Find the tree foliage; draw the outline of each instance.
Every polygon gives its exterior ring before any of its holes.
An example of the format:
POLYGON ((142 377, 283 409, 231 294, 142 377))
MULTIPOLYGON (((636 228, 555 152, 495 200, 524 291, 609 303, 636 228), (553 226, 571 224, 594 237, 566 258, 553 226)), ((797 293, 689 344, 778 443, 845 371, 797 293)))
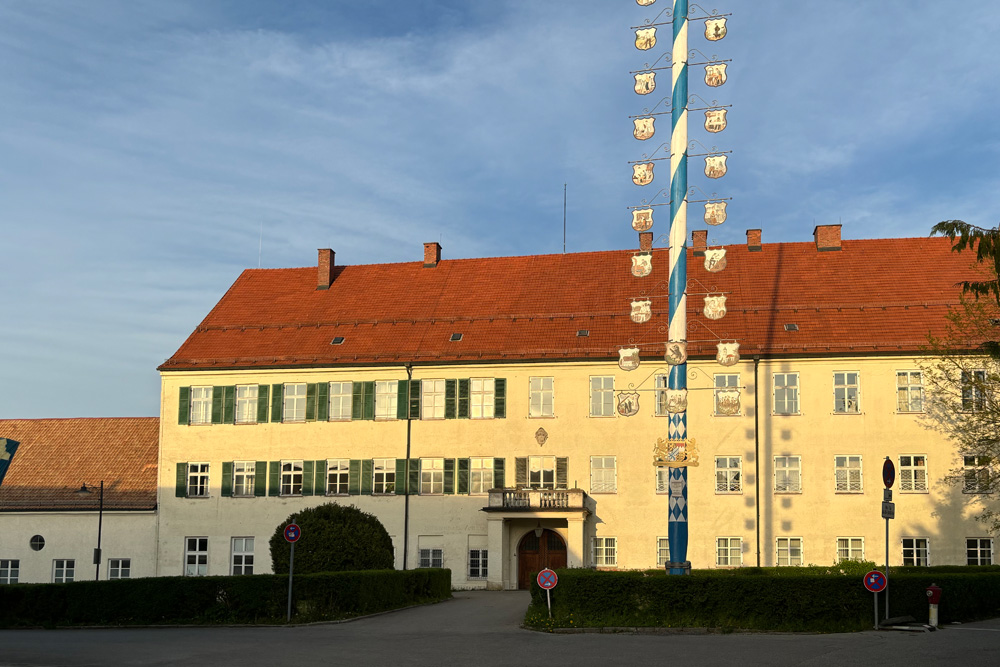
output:
POLYGON ((279 574, 288 574, 290 547, 283 534, 285 527, 293 522, 301 526, 301 536, 295 547, 295 574, 326 572, 394 569, 393 547, 391 538, 381 523, 374 515, 363 512, 355 507, 328 503, 304 510, 290 516, 277 527, 269 542, 273 571, 279 574))
POLYGON ((1000 305, 1000 249, 1000 229, 995 228, 991 229, 979 227, 960 220, 951 220, 938 223, 932 227, 931 233, 947 236, 953 243, 952 251, 961 252, 967 249, 975 252, 978 262, 992 267, 991 276, 981 281, 965 281, 961 283, 964 292, 974 295, 977 299, 982 296, 992 296, 998 305, 1000 305))

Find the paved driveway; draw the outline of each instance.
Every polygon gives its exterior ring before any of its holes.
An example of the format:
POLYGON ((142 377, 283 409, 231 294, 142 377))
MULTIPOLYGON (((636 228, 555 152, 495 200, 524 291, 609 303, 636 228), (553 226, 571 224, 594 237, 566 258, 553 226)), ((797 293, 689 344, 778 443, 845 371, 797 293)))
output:
POLYGON ((397 667, 412 665, 459 665, 476 667, 496 665, 601 665, 656 665, 670 663, 687 665, 898 665, 1000 665, 1000 621, 970 624, 928 634, 877 632, 835 635, 747 634, 714 635, 544 634, 518 628, 529 600, 526 592, 460 592, 451 601, 341 624, 283 628, 200 628, 0 631, 0 666, 159 665, 265 667, 280 665, 373 665, 397 667))

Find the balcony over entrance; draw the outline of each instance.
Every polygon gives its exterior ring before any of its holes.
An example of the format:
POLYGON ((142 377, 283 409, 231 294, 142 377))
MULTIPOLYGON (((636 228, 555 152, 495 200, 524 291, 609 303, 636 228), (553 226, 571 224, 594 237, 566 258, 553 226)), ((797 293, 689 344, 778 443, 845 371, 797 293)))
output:
POLYGON ((581 489, 556 490, 550 489, 494 489, 489 491, 489 498, 488 505, 482 511, 491 512, 564 512, 574 510, 586 510, 586 500, 587 494, 581 489))

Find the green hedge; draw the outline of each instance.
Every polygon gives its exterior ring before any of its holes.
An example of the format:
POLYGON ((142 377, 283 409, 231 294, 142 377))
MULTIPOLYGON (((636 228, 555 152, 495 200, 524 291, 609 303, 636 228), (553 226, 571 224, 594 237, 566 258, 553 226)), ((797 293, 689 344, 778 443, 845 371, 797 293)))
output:
MULTIPOLYGON (((88 581, 63 584, 20 584, 0 586, 0 627, 35 626, 184 624, 236 623, 241 624, 285 622, 287 602, 287 576, 276 575, 217 577, 160 577, 96 582, 88 581)), ((451 571, 446 569, 420 569, 404 571, 389 570, 308 574, 294 577, 292 622, 334 620, 451 598, 451 571)))
MULTIPOLYGON (((864 589, 861 576, 816 573, 803 568, 744 568, 740 570, 695 571, 691 576, 669 576, 661 572, 603 572, 584 569, 558 570, 559 584, 552 592, 553 622, 547 620, 545 593, 533 583, 532 602, 525 623, 538 627, 692 627, 825 632, 865 630, 873 627, 873 595, 864 589)), ((944 589, 940 611, 940 622, 967 621, 1000 616, 1000 568, 988 567, 942 568, 903 568, 890 572, 890 612, 892 616, 912 616, 919 621, 927 622, 928 606, 925 590, 932 582, 944 589)), ((880 619, 884 611, 884 598, 880 596, 880 619)))

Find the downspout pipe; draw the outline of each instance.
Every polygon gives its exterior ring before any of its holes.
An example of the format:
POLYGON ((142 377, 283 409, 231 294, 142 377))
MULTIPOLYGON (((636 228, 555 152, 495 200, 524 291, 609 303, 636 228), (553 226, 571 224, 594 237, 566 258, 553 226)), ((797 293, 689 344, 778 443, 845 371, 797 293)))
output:
POLYGON ((412 421, 409 406, 409 398, 411 390, 410 385, 412 382, 412 364, 408 363, 404 365, 407 373, 406 438, 406 477, 402 482, 404 486, 404 531, 403 570, 407 570, 408 556, 409 509, 410 507, 410 490, 409 486, 411 454, 411 431, 412 421))
POLYGON ((756 519, 755 523, 756 531, 756 566, 761 567, 761 536, 760 519, 761 515, 760 502, 760 441, 759 426, 760 422, 759 393, 759 373, 760 355, 754 355, 754 414, 755 426, 754 430, 755 450, 754 462, 755 466, 755 497, 756 519))

